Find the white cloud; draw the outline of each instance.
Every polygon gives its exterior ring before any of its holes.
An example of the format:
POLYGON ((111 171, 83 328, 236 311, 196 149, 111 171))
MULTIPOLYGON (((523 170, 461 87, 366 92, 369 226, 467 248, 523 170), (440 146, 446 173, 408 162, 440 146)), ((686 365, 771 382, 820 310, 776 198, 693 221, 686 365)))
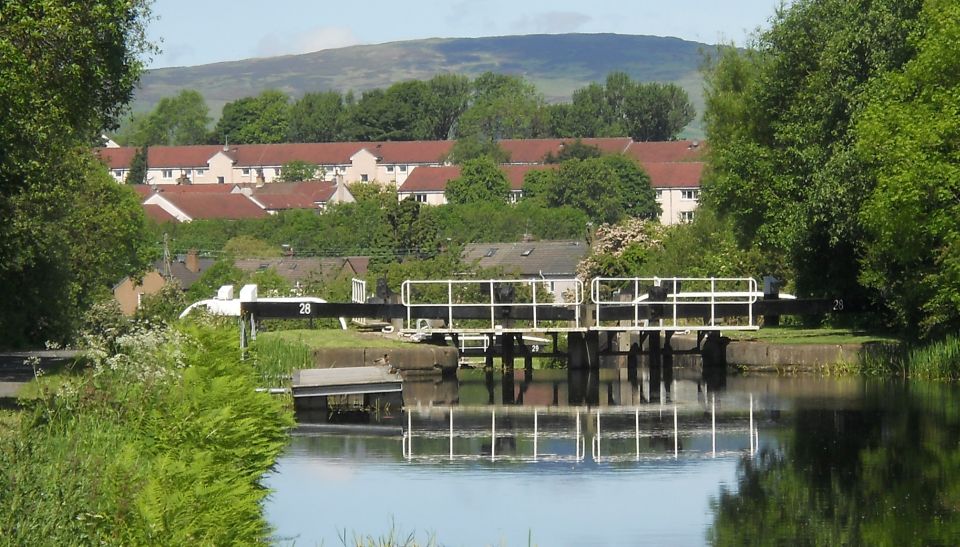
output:
POLYGON ((289 34, 270 33, 264 36, 259 40, 256 50, 256 56, 274 56, 279 55, 307 53, 327 49, 339 48, 359 44, 360 41, 350 28, 342 27, 327 27, 316 27, 299 33, 289 34))
POLYGON ((568 11, 552 11, 523 17, 512 24, 513 28, 520 32, 547 33, 563 33, 578 32, 587 24, 592 21, 592 17, 583 13, 568 11))

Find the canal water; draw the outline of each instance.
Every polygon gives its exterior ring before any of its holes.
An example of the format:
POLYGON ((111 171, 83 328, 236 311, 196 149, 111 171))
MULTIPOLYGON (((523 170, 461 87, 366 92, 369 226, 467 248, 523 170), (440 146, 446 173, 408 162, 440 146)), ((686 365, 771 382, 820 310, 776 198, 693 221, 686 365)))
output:
POLYGON ((405 411, 389 404, 377 405, 368 419, 349 412, 334 418, 335 425, 301 425, 266 484, 273 491, 265 507, 279 545, 354 545, 358 538, 414 537, 419 544, 468 545, 674 545, 813 544, 960 545, 960 394, 955 386, 839 378, 724 375, 705 379, 693 369, 650 370, 642 366, 634 375, 624 368, 575 375, 566 371, 516 371, 509 375, 461 370, 458 378, 411 380, 404 385, 405 411))

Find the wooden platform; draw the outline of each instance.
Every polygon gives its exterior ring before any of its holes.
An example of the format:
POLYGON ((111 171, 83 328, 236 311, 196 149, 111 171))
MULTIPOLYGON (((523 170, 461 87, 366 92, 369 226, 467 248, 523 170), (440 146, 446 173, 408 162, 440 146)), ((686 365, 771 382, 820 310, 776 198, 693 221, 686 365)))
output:
POLYGON ((326 369, 305 369, 296 371, 293 376, 292 393, 294 398, 398 392, 402 391, 402 381, 398 373, 390 373, 390 366, 371 366, 365 367, 330 368, 326 369))

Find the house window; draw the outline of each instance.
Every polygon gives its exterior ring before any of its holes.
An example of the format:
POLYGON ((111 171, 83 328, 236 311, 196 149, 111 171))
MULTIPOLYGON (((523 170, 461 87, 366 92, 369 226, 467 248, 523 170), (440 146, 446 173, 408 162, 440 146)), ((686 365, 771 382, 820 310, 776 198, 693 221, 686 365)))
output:
POLYGON ((163 169, 162 172, 162 177, 166 179, 172 179, 173 177, 173 170, 171 169, 163 169))
POLYGON ((400 172, 406 172, 407 170, 407 166, 405 165, 400 165, 399 168, 400 172))
POLYGON ((205 170, 203 169, 196 169, 195 171, 195 175, 198 176, 203 176, 205 172, 205 170))
POLYGON ((116 177, 120 177, 123 175, 123 171, 118 169, 119 170, 114 170, 114 174, 116 177))
POLYGON ((688 223, 693 221, 695 215, 695 211, 681 211, 679 215, 680 222, 684 223, 688 223))
POLYGON ((422 203, 426 203, 427 201, 427 194, 423 193, 415 193, 414 197, 416 201, 422 203))
POLYGON ((366 174, 361 174, 361 182, 368 182, 368 175, 366 174))
POLYGON ((663 190, 656 190, 656 196, 655 196, 657 200, 662 200, 663 198, 663 190))
POLYGON ((510 199, 509 197, 511 203, 517 203, 522 197, 522 192, 515 191, 511 191, 510 195, 510 199))
POLYGON ((248 168, 243 168, 242 170, 242 174, 245 175, 249 175, 250 173, 250 169, 248 168))
POLYGON ((386 168, 387 172, 392 173, 394 170, 394 166, 392 165, 387 165, 386 168))
POLYGON ((217 183, 220 184, 224 184, 225 182, 224 177, 222 176, 218 176, 217 179, 217 183))
POLYGON ((681 200, 685 200, 689 201, 698 200, 699 196, 699 190, 681 190, 681 200))

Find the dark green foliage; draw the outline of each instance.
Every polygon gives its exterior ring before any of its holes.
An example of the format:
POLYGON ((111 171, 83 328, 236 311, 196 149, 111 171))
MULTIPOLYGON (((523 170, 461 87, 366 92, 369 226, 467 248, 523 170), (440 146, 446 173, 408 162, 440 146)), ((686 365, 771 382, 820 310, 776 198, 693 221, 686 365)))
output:
POLYGON ((494 160, 488 157, 481 157, 466 161, 462 166, 460 176, 447 184, 445 195, 449 203, 454 204, 497 203, 505 203, 510 197, 510 187, 505 174, 494 160))
POLYGON ((160 322, 171 322, 177 319, 181 313, 190 303, 187 298, 179 283, 174 280, 168 280, 166 284, 156 293, 144 296, 137 309, 135 316, 137 320, 160 322))
POLYGON ((576 158, 564 161, 557 170, 530 171, 525 177, 523 189, 525 200, 531 200, 553 207, 569 206, 583 210, 592 221, 598 224, 616 222, 625 217, 653 219, 659 215, 661 209, 655 200, 655 191, 651 188, 649 177, 635 161, 619 154, 600 157, 592 157, 582 160, 576 158))
POLYGON ((872 79, 899 68, 914 54, 907 37, 916 27, 921 1, 882 0, 878 1, 808 0, 793 3, 778 13, 771 29, 760 35, 753 49, 743 52, 728 48, 718 51, 707 74, 707 125, 712 173, 705 186, 704 198, 722 214, 730 216, 741 244, 754 245, 794 271, 798 290, 802 295, 863 294, 858 282, 860 248, 864 233, 858 215, 874 184, 873 176, 853 152, 851 121, 860 112, 872 79))
POLYGON ((462 165, 468 161, 483 158, 491 158, 497 163, 508 163, 511 155, 499 145, 494 139, 476 135, 469 135, 458 138, 450 152, 447 161, 455 164, 462 165))
POLYGON ((126 135, 119 136, 126 145, 143 147, 155 145, 192 145, 206 143, 209 137, 207 127, 211 120, 208 108, 203 97, 198 92, 191 90, 183 90, 175 96, 162 99, 153 111, 140 117, 134 117, 126 135))
POLYGON ((291 105, 289 115, 286 138, 287 142, 334 142, 344 140, 344 128, 346 111, 344 101, 340 93, 333 91, 318 93, 308 93, 291 105))
POLYGON ((671 140, 696 116, 685 90, 675 84, 647 83, 635 82, 624 72, 612 72, 607 77, 605 84, 593 83, 574 91, 571 104, 561 104, 550 107, 550 125, 552 135, 563 137, 590 137, 629 136, 638 141, 671 140))
POLYGON ((127 184, 142 184, 145 182, 147 171, 147 163, 148 147, 144 146, 139 148, 138 148, 131 161, 129 170, 125 182, 127 184))
POLYGON ((460 116, 457 127, 458 137, 470 136, 496 140, 502 139, 533 138, 547 135, 546 116, 544 109, 544 100, 533 85, 519 76, 511 76, 487 72, 479 76, 474 82, 474 90, 473 101, 469 108, 460 116))
POLYGON ((239 99, 224 106, 222 114, 213 131, 213 141, 218 144, 228 143, 239 144, 283 143, 287 135, 287 124, 290 106, 288 96, 279 90, 265 90, 258 96, 239 99))
POLYGON ((550 151, 544 159, 544 163, 549 164, 557 164, 570 159, 585 159, 601 157, 601 150, 595 146, 584 144, 579 137, 574 142, 565 144, 555 157, 550 151))
POLYGON ((81 309, 126 274, 135 274, 143 265, 139 252, 143 216, 130 189, 120 188, 103 172, 103 166, 89 155, 89 145, 104 129, 115 127, 119 113, 130 98, 142 65, 138 57, 146 47, 143 28, 149 12, 144 2, 99 2, 94 5, 48 0, 27 2, 12 0, 0 4, 0 146, 0 286, 4 287, 4 302, 0 316, 0 347, 68 338, 81 309))

